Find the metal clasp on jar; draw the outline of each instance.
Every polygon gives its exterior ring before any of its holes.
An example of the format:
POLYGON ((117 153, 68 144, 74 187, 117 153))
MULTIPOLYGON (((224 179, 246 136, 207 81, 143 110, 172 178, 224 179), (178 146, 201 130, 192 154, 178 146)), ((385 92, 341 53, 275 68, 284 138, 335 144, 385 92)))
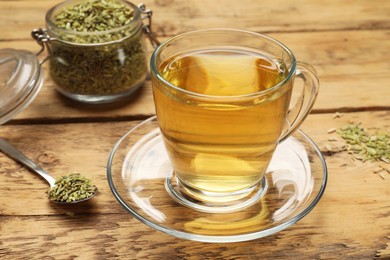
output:
POLYGON ((156 36, 152 30, 151 28, 152 24, 152 14, 153 14, 152 10, 148 9, 146 9, 145 4, 142 3, 138 5, 138 7, 143 15, 146 15, 140 18, 143 20, 148 19, 147 24, 144 25, 143 28, 144 33, 147 35, 153 47, 156 48, 160 43, 156 36))
MULTIPOLYGON (((37 29, 33 29, 31 33, 32 38, 36 40, 36 41, 41 47, 41 48, 35 55, 38 57, 45 49, 46 48, 50 53, 50 46, 48 43, 51 39, 49 35, 48 36, 47 31, 46 29, 38 28, 37 29)), ((49 56, 46 56, 41 62, 40 60, 40 65, 41 65, 48 60, 49 56)))

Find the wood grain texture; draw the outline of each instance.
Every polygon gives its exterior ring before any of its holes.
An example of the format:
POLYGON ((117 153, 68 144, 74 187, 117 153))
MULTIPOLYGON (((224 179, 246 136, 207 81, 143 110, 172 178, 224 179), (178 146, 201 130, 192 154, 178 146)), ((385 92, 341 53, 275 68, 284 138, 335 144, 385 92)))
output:
POLYGON ((191 258, 200 259, 209 257, 215 259, 257 259, 262 258, 299 259, 369 259, 378 254, 385 255, 390 231, 389 185, 390 181, 390 174, 385 175, 383 179, 373 172, 379 164, 353 160, 347 152, 327 153, 326 146, 332 143, 327 139, 337 136, 327 133, 328 129, 341 127, 351 122, 361 122, 372 131, 379 129, 390 129, 390 112, 376 112, 346 113, 339 118, 333 118, 335 114, 313 115, 309 116, 302 128, 318 145, 325 155, 329 173, 329 180, 324 197, 311 213, 292 227, 266 238, 235 244, 207 244, 176 239, 154 230, 139 222, 121 208, 112 195, 106 179, 106 162, 111 148, 121 135, 138 122, 96 123, 3 126, 0 130, 0 136, 3 136, 49 171, 56 175, 73 171, 81 171, 94 180, 100 192, 96 198, 78 207, 64 207, 52 204, 47 201, 44 192, 47 187, 45 182, 0 153, 0 251, 0 255, 10 259, 20 256, 34 255, 40 258, 47 257, 60 258, 64 254, 70 258, 74 257, 106 259, 117 256, 128 258, 148 258, 157 259, 162 256, 171 259, 191 258), (68 252, 59 249, 65 241, 68 252))
MULTIPOLYGON (((341 127, 351 122, 360 123, 371 132, 381 129, 390 132, 390 40, 390 0, 343 0, 315 1, 309 0, 219 1, 197 0, 145 0, 146 7, 153 9, 153 28, 161 41, 185 31, 214 27, 231 27, 266 33, 287 45, 299 61, 310 63, 317 69, 321 84, 320 92, 312 113, 301 127, 316 143, 325 156, 329 177, 325 193, 318 205, 304 218, 294 225, 269 237, 241 243, 213 244, 182 240, 154 230, 136 220, 117 203, 109 188, 106 175, 107 159, 114 144, 126 131, 154 113, 150 79, 133 97, 116 103, 96 106, 76 103, 58 94, 48 74, 48 63, 43 66, 45 81, 39 94, 30 106, 5 125, 0 126, 0 136, 5 138, 56 177, 78 170, 92 179, 99 188, 99 195, 92 200, 77 206, 61 206, 48 202, 45 193, 48 186, 41 178, 0 153, 0 259, 221 259, 390 259, 390 174, 376 172, 379 167, 389 168, 390 164, 354 160, 350 154, 336 150, 342 141, 335 133, 328 133, 329 129, 341 127), (336 111, 342 112, 341 116, 335 116, 336 111), (329 141, 336 137, 339 142, 329 141)), ((45 13, 60 0, 0 0, 0 48, 26 49, 35 52, 40 48, 30 37, 31 29, 45 26, 45 13)), ((148 45, 149 56, 153 48, 148 45)))
MULTIPOLYGON (((296 1, 276 1, 270 0, 260 1, 244 0, 238 1, 226 0, 222 1, 196 0, 181 1, 177 0, 149 0, 143 1, 149 9, 154 10, 154 28, 158 35, 167 36, 191 30, 214 27, 228 27, 244 29, 261 32, 270 32, 287 31, 292 32, 301 31, 348 30, 365 29, 390 29, 388 14, 390 3, 386 0, 377 0, 374 4, 368 0, 345 1, 331 0, 325 2, 319 1, 302 0, 296 1)), ((0 22, 3 26, 1 37, 6 40, 27 39, 32 28, 45 27, 45 13, 53 6, 60 1, 29 0, 17 1, 9 1, 1 0, 0 5, 0 22)))
MULTIPOLYGON (((22 217, 6 218, 2 220, 2 231, 13 236, 2 237, 2 245, 0 249, 0 255, 5 259, 19 259, 32 256, 37 259, 179 259, 373 259, 377 254, 377 250, 384 248, 388 240, 377 237, 369 244, 361 243, 360 237, 355 237, 347 231, 341 230, 337 231, 331 230, 326 233, 317 231, 319 227, 323 230, 325 220, 320 212, 312 211, 311 220, 305 220, 286 230, 268 237, 247 242, 222 244, 210 244, 190 241, 180 240, 141 225, 134 219, 124 214, 99 215, 56 216, 22 217), (30 234, 27 239, 24 235, 26 228, 30 234)), ((376 229, 384 227, 376 224, 376 229)))
MULTIPOLYGON (((309 63, 315 67, 319 75, 321 88, 320 93, 314 107, 314 112, 352 111, 390 109, 390 88, 386 87, 390 81, 390 63, 388 62, 390 55, 388 51, 390 47, 390 30, 380 30, 378 31, 314 32, 293 33, 274 33, 269 35, 288 45, 299 61, 309 63)), ((153 99, 151 89, 151 81, 147 81, 138 93, 129 98, 117 103, 102 106, 84 105, 74 102, 58 94, 48 72, 48 64, 44 64, 45 79, 44 84, 35 101, 24 111, 16 117, 17 120, 30 121, 43 120, 63 120, 67 119, 82 120, 101 120, 108 117, 119 120, 154 114, 153 99)), ((37 50, 38 45, 32 41, 17 41, 9 42, 0 42, 0 48, 5 48, 11 45, 15 47, 33 51, 37 50)), ((149 45, 149 56, 152 50, 149 45)))

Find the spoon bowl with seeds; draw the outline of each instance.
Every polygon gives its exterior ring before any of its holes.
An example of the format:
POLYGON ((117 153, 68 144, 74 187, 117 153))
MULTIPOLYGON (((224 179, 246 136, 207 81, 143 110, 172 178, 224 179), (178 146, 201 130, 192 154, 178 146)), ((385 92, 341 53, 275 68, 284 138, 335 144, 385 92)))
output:
POLYGON ((56 180, 34 162, 14 147, 4 139, 0 138, 0 150, 5 154, 16 161, 17 161, 39 175, 43 178, 49 183, 50 187, 47 192, 49 200, 56 203, 63 204, 72 204, 82 202, 90 199, 94 197, 97 193, 97 187, 91 183, 91 181, 78 173, 73 173, 67 176, 63 176, 56 180))

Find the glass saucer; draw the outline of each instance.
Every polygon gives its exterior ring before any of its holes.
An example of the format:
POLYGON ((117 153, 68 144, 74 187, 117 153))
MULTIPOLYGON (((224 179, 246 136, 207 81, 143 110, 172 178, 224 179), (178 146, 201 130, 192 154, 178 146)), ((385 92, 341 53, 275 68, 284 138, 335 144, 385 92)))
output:
POLYGON ((155 229, 177 237, 191 240, 207 242, 234 242, 252 240, 273 234, 290 226, 308 214, 316 205, 324 192, 327 180, 327 170, 325 161, 318 148, 312 140, 301 131, 297 131, 290 137, 278 145, 265 176, 268 187, 261 199, 247 207, 234 212, 224 213, 208 213, 192 209, 179 204, 168 192, 166 186, 166 178, 172 174, 172 168, 163 144, 156 117, 152 117, 144 121, 127 132, 115 145, 109 157, 107 171, 108 182, 114 196, 123 207, 141 222, 155 229))

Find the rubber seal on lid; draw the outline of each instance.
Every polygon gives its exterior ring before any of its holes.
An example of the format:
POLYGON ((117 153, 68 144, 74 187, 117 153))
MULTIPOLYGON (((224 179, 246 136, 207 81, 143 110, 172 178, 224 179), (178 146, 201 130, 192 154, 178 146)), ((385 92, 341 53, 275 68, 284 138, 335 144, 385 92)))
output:
POLYGON ((3 124, 11 119, 26 108, 34 99, 38 93, 43 83, 43 78, 40 64, 35 54, 25 50, 7 49, 1 49, 0 52, 0 125, 3 124))

